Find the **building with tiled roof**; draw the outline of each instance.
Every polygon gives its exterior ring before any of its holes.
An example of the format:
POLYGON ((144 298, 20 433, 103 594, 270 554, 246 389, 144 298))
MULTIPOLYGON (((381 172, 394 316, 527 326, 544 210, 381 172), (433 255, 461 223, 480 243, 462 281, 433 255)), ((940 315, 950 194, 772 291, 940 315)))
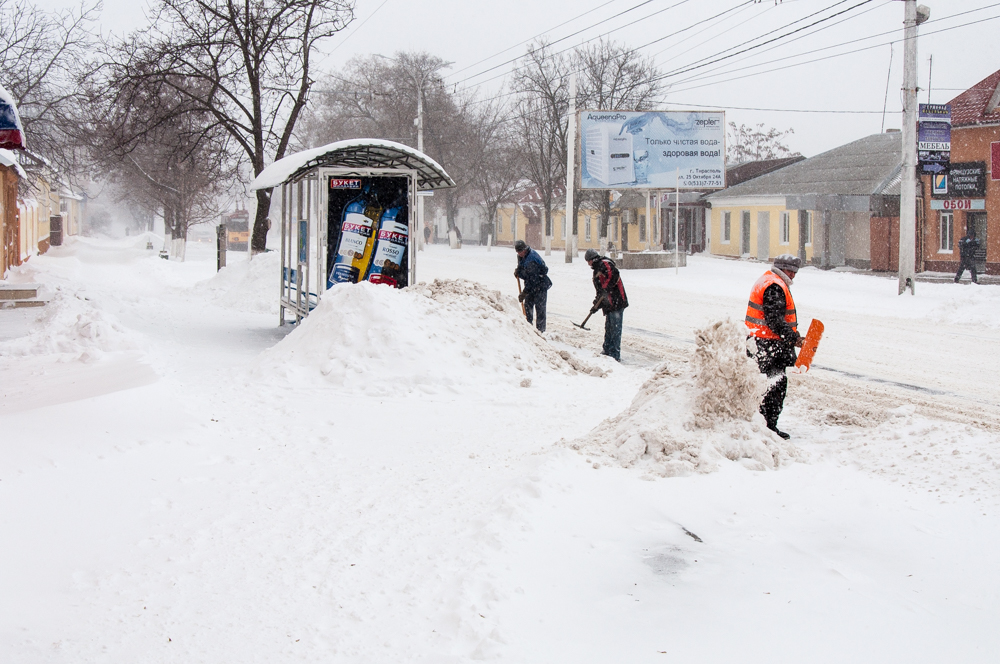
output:
POLYGON ((957 127, 996 124, 1000 124, 1000 69, 948 102, 951 106, 952 126, 957 127))
MULTIPOLYGON (((1000 69, 949 101, 952 120, 950 166, 945 191, 927 196, 923 202, 922 247, 922 265, 917 266, 930 271, 957 272, 960 262, 958 240, 969 232, 974 233, 980 244, 975 260, 979 273, 1000 274, 1000 69)), ((932 176, 923 176, 925 191, 933 192, 932 176)))

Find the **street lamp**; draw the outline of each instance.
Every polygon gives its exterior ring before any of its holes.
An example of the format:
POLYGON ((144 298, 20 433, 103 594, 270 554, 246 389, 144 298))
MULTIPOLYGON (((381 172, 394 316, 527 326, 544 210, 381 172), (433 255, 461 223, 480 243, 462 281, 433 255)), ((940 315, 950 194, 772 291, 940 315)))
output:
MULTIPOLYGON (((417 116, 413 121, 417 129, 417 150, 424 153, 423 136, 423 90, 425 82, 432 74, 441 69, 450 66, 453 62, 443 62, 425 71, 420 70, 417 75, 412 72, 397 58, 392 58, 376 53, 375 57, 391 61, 399 65, 415 84, 417 89, 417 116)), ((423 250, 424 208, 423 198, 418 191, 416 196, 417 210, 417 226, 419 230, 417 239, 418 249, 423 250)))

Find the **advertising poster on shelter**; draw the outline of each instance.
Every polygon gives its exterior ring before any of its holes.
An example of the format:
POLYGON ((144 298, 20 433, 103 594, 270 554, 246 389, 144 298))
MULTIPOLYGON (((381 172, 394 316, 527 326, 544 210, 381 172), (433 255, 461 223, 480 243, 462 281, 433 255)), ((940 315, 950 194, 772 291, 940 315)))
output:
POLYGON ((408 284, 409 218, 408 179, 404 177, 363 177, 329 178, 327 275, 329 288, 338 283, 355 283, 367 281, 403 288, 408 284))
POLYGON ((581 189, 672 189, 678 186, 682 189, 704 189, 725 188, 725 112, 660 111, 644 112, 616 111, 583 111, 580 115, 581 155, 581 189))

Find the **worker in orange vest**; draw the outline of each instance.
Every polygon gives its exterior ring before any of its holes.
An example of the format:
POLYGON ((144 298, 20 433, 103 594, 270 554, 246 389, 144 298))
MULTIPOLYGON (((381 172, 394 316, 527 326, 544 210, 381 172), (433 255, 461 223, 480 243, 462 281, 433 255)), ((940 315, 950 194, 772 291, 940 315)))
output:
POLYGON ((801 347, 803 339, 799 334, 795 304, 790 291, 790 287, 802 263, 801 258, 788 254, 781 254, 774 259, 772 267, 757 280, 751 291, 745 320, 750 336, 754 343, 748 344, 748 353, 755 358, 759 368, 769 379, 769 386, 760 407, 768 428, 784 439, 791 437, 776 427, 782 409, 787 390, 786 368, 796 363, 795 347, 801 347))

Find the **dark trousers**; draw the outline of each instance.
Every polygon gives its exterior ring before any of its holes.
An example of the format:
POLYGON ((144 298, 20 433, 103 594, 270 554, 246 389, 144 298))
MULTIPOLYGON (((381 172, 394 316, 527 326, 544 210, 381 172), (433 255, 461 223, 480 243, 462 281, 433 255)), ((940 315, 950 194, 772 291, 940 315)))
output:
POLYGON ((762 339, 756 339, 757 351, 755 358, 760 371, 768 377, 769 385, 759 409, 770 429, 777 430, 778 419, 783 409, 783 403, 786 397, 788 381, 785 373, 786 367, 794 364, 795 358, 794 347, 780 340, 762 339))
POLYGON ((605 312, 605 338, 603 346, 603 354, 607 355, 621 362, 620 352, 623 321, 623 310, 605 312))
POLYGON ((764 396, 759 410, 764 417, 769 429, 776 430, 778 419, 783 409, 783 404, 786 394, 788 381, 783 369, 780 374, 768 376, 770 382, 770 386, 764 396))
POLYGON ((978 283, 978 277, 975 261, 963 261, 960 265, 955 277, 955 283, 959 282, 965 271, 968 268, 971 272, 971 278, 973 283, 978 283))
POLYGON ((529 323, 535 322, 536 327, 541 332, 545 332, 546 328, 546 318, 547 290, 544 289, 524 299, 525 312, 526 318, 529 323))

